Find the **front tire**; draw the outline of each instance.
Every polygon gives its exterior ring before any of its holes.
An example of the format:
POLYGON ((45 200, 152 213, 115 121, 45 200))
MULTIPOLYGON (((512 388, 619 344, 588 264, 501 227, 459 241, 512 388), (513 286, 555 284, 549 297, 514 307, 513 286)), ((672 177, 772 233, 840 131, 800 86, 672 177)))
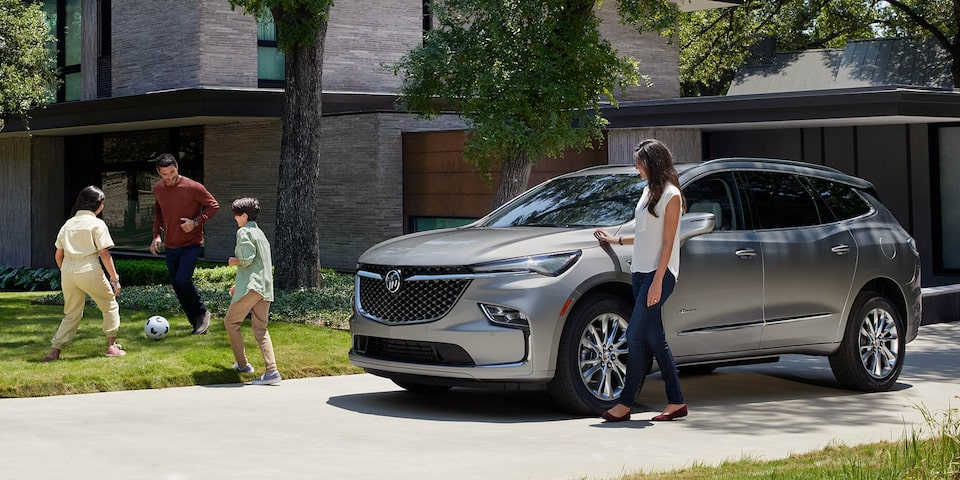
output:
MULTIPOLYGON (((599 295, 582 301, 571 313, 559 344, 557 367, 554 379, 549 383, 549 391, 555 402, 565 410, 576 414, 595 415, 619 403, 625 377, 627 358, 626 330, 632 311, 631 305, 620 298, 612 295, 599 295)), ((651 365, 651 355, 647 355, 644 371, 649 372, 651 365)))
POLYGON ((904 322, 900 313, 889 299, 877 292, 861 292, 854 303, 840 347, 836 352, 829 356, 829 363, 836 378, 842 386, 854 390, 872 392, 889 390, 895 383, 902 369, 905 355, 905 335, 904 322))

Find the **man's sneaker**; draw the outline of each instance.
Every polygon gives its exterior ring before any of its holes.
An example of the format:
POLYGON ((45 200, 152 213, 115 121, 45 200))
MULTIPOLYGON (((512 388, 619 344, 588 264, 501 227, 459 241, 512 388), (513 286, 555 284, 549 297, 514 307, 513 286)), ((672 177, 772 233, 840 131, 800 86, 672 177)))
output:
POLYGON ((197 325, 193 333, 194 334, 206 334, 209 328, 210 324, 211 312, 208 310, 204 312, 204 313, 198 326, 197 325))
POLYGON ((253 385, 272 385, 279 384, 282 380, 281 376, 278 371, 274 370, 265 373, 260 377, 253 379, 251 383, 253 385))
POLYGON ((114 357, 123 356, 127 354, 118 343, 113 345, 109 346, 107 350, 105 355, 109 357, 114 357))
POLYGON ((242 368, 236 363, 234 363, 233 366, 234 370, 241 373, 252 373, 255 371, 253 366, 252 365, 248 363, 243 367, 242 368))

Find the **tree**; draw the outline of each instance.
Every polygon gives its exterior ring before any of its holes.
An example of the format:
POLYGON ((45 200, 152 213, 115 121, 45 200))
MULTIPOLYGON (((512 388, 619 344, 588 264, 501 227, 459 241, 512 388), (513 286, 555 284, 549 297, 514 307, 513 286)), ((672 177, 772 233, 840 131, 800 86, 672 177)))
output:
POLYGON ((332 0, 229 0, 232 8, 242 7, 245 12, 257 16, 271 12, 277 30, 278 46, 285 54, 285 106, 282 131, 281 156, 279 174, 275 263, 275 281, 279 288, 321 287, 323 283, 320 262, 318 203, 320 196, 318 190, 321 161, 322 68, 326 32, 332 0))
POLYGON ((725 93, 736 72, 748 61, 761 41, 767 38, 775 39, 777 50, 784 51, 842 47, 849 40, 875 37, 882 2, 872 0, 744 0, 741 5, 730 8, 697 11, 680 14, 674 27, 664 28, 664 34, 677 34, 680 44, 680 71, 683 96, 721 95, 725 93))
POLYGON ((501 205, 526 189, 532 165, 539 158, 560 156, 568 147, 584 148, 602 140, 605 120, 598 114, 601 96, 615 104, 614 90, 639 83, 637 65, 633 60, 621 57, 598 33, 599 21, 593 11, 595 0, 447 0, 434 3, 432 13, 438 25, 426 33, 423 43, 410 51, 392 66, 394 73, 402 76, 401 106, 428 118, 439 114, 445 106, 454 108, 469 126, 463 157, 484 172, 501 165, 500 179, 493 206, 501 205))
POLYGON ((28 110, 51 102, 51 87, 56 85, 55 61, 52 52, 46 48, 46 43, 55 41, 53 37, 49 35, 43 14, 38 4, 19 0, 0 0, 0 130, 3 129, 5 119, 16 117, 22 118, 26 123, 29 119, 28 110))
POLYGON ((960 0, 886 0, 889 7, 883 10, 881 17, 883 21, 884 33, 891 36, 902 36, 918 38, 934 38, 942 49, 947 52, 951 59, 951 72, 954 86, 960 86, 960 0))

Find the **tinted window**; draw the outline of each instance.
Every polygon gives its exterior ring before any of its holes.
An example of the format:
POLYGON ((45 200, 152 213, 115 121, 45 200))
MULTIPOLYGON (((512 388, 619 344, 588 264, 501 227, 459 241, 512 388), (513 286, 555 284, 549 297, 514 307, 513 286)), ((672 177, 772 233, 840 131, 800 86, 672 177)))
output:
POLYGON ((702 212, 713 213, 715 217, 715 230, 736 230, 744 228, 742 218, 736 200, 736 183, 731 173, 717 173, 698 179, 684 187, 684 194, 687 201, 687 212, 702 212))
POLYGON ((828 180, 809 177, 807 179, 811 186, 815 194, 819 196, 838 220, 844 220, 854 218, 868 213, 872 211, 872 207, 853 187, 841 184, 828 180))
POLYGON ((632 175, 593 175, 559 178, 540 186, 513 200, 489 217, 482 225, 488 227, 532 226, 550 226, 573 227, 620 225, 633 219, 635 208, 646 183, 638 174, 632 175))
POLYGON ((782 228, 817 225, 820 221, 816 202, 793 174, 778 172, 744 172, 743 176, 746 180, 746 187, 751 197, 751 206, 757 222, 760 228, 782 228))

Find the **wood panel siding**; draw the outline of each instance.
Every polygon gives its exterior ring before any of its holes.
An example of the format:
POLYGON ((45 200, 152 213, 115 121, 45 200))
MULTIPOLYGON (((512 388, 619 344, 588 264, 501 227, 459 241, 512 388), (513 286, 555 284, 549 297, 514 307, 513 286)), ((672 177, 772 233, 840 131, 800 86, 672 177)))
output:
MULTIPOLYGON (((465 132, 459 130, 438 132, 412 132, 403 134, 403 202, 404 232, 408 233, 410 217, 435 217, 478 218, 488 213, 491 209, 499 176, 497 171, 491 173, 489 180, 484 179, 474 166, 463 160, 463 147, 466 139, 465 132)), ((591 166, 608 164, 605 144, 597 148, 580 151, 568 150, 562 157, 553 159, 541 159, 535 163, 527 187, 534 186, 552 177, 591 166)))

